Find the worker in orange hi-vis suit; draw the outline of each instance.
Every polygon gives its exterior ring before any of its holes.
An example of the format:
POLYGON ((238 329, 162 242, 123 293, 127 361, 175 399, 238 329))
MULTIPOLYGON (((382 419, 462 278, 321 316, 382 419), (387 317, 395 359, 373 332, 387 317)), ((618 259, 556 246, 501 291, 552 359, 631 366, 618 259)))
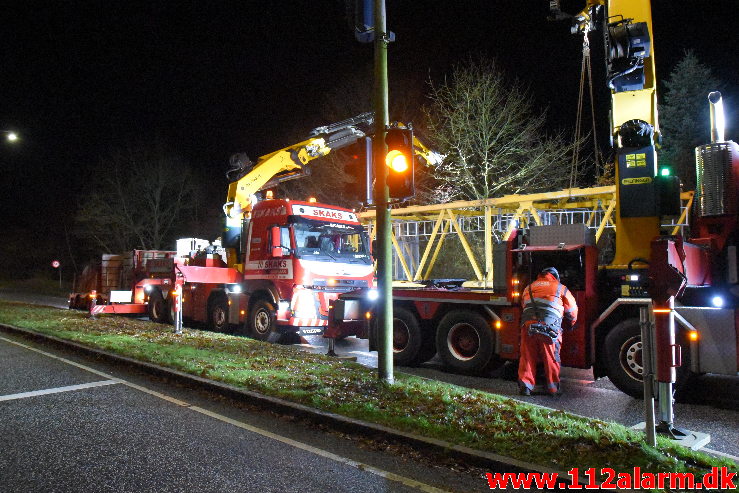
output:
POLYGON ((560 373, 560 351, 562 340, 562 326, 572 329, 576 323, 578 310, 574 297, 567 287, 559 282, 559 272, 553 267, 546 267, 539 275, 522 293, 521 339, 518 378, 520 395, 530 395, 535 383, 537 364, 543 362, 547 393, 557 395, 559 391, 560 373))

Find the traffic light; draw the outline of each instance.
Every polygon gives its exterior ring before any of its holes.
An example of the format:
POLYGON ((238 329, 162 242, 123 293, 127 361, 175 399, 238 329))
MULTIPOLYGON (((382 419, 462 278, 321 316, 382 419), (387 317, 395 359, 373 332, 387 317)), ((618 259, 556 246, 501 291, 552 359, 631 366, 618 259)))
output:
POLYGON ((654 179, 654 184, 657 202, 657 214, 663 216, 676 215, 680 215, 681 211, 681 199, 680 195, 681 191, 679 177, 673 175, 670 167, 664 166, 660 167, 657 175, 654 179))
MULTIPOLYGON (((373 43, 375 36, 374 4, 375 0, 355 0, 354 5, 354 15, 355 19, 354 26, 356 40, 362 43, 373 43)), ((388 31, 387 34, 389 43, 395 41, 395 35, 392 31, 388 31)))
POLYGON ((388 149, 385 160, 387 167, 387 178, 386 182, 389 190, 389 197, 392 199, 403 200, 411 197, 415 195, 414 181, 414 166, 415 160, 413 148, 413 133, 412 129, 406 128, 392 128, 387 131, 386 139, 385 139, 388 149))
POLYGON ((372 198, 372 185, 373 181, 372 166, 372 139, 369 137, 365 137, 358 140, 355 144, 348 148, 349 152, 347 161, 345 163, 345 175, 352 177, 346 184, 346 190, 351 197, 367 205, 373 203, 372 198))

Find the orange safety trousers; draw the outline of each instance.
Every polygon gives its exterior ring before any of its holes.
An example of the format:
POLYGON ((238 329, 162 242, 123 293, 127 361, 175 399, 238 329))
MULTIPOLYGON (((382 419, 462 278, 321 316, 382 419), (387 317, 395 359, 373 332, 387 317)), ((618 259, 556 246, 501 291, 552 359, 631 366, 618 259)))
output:
POLYGON ((576 302, 572 293, 553 276, 547 273, 538 277, 522 294, 522 304, 524 308, 522 315, 520 354, 518 378, 519 385, 530 390, 534 388, 538 363, 543 364, 546 383, 546 390, 550 393, 555 393, 559 390, 560 374, 560 350, 562 343, 562 337, 561 328, 558 337, 554 340, 542 334, 529 335, 529 326, 534 323, 544 323, 560 326, 563 319, 572 327, 576 321, 578 313, 576 302), (531 300, 532 296, 536 303, 531 300))
POLYGON ((528 335, 528 326, 537 321, 533 320, 523 324, 521 330, 521 340, 518 379, 520 385, 532 390, 535 384, 538 363, 543 363, 544 376, 546 383, 546 390, 550 393, 555 393, 559 390, 560 374, 560 351, 562 339, 561 333, 555 341, 543 335, 528 335))

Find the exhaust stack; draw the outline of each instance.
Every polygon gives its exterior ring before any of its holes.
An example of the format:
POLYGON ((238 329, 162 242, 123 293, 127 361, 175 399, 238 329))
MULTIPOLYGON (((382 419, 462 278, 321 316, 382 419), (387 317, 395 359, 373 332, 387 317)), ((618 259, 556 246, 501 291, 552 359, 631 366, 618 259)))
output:
POLYGON ((724 127, 725 123, 722 99, 720 92, 714 90, 708 96, 710 107, 711 143, 695 148, 697 185, 696 189, 696 205, 699 218, 733 215, 739 214, 739 145, 732 141, 724 141, 724 127))
POLYGON ((714 91, 708 94, 708 99, 710 106, 710 115, 711 143, 715 143, 724 142, 725 119, 724 115, 724 111, 721 92, 717 91, 714 91))

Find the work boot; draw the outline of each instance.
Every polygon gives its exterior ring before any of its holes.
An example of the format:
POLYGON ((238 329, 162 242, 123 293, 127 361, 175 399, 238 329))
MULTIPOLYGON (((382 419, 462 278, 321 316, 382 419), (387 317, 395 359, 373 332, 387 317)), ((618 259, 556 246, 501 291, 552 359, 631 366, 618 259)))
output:
POLYGON ((531 394, 531 392, 529 388, 525 386, 520 386, 519 389, 519 395, 526 396, 530 396, 531 394))
POLYGON ((548 388, 547 390, 547 394, 551 397, 559 397, 563 394, 562 393, 558 383, 556 387, 557 388, 548 388))
POLYGON ((557 384, 549 384, 547 387, 547 394, 551 397, 558 397, 562 395, 560 388, 560 383, 555 383, 557 384))

